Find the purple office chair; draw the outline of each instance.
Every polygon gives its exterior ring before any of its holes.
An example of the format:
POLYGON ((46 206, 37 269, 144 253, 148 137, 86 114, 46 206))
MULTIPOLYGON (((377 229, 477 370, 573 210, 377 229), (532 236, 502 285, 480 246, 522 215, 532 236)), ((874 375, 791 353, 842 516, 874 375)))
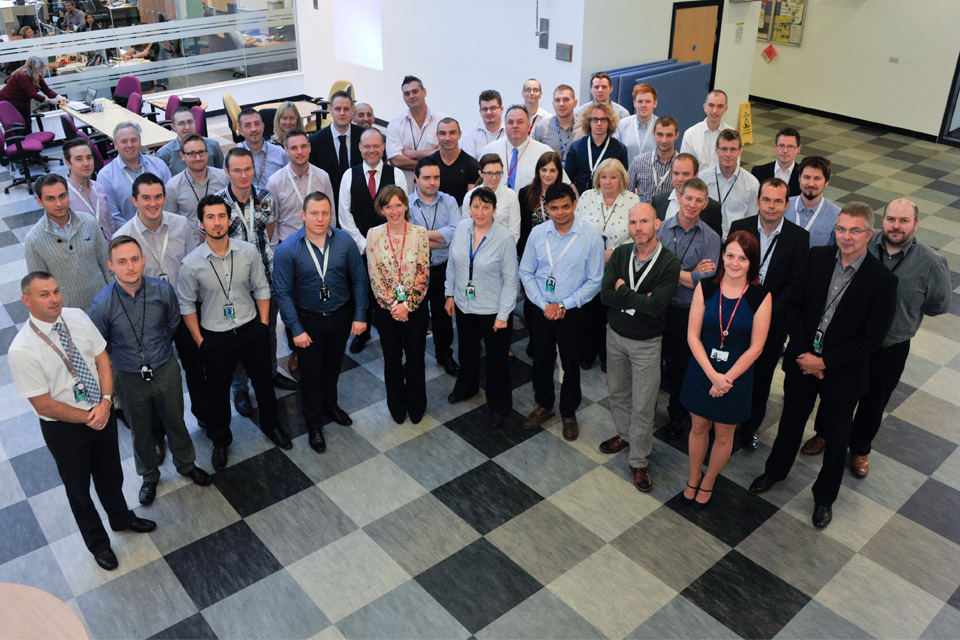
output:
MULTIPOLYGON (((2 152, 0 156, 0 165, 19 165, 22 177, 14 179, 3 191, 8 195, 11 188, 18 185, 26 184, 31 195, 33 194, 32 179, 30 172, 30 162, 42 162, 41 155, 43 148, 42 143, 29 139, 21 134, 14 134, 7 137, 0 130, 0 148, 2 152)), ((49 172, 45 166, 45 171, 49 172)))
POLYGON ((134 93, 142 94, 141 84, 139 80, 136 76, 122 76, 119 79, 113 95, 114 100, 118 105, 126 107, 130 95, 134 93))
POLYGON ((137 115, 141 115, 142 107, 142 95, 138 92, 134 92, 129 95, 126 107, 128 110, 137 115))
POLYGON ((168 99, 166 107, 164 111, 164 120, 160 121, 157 121, 157 124, 166 128, 172 129, 172 120, 174 111, 181 105, 179 96, 175 95, 171 95, 168 99))
POLYGON ((205 112, 201 106, 195 106, 190 109, 194 116, 196 125, 196 133, 202 136, 207 136, 207 128, 205 118, 205 112))
MULTIPOLYGON (((25 133, 25 123, 22 115, 9 101, 0 101, 0 124, 8 136, 25 133)), ((46 145, 54 140, 55 134, 51 131, 41 131, 25 134, 26 139, 40 142, 41 145, 46 145)))
POLYGON ((116 156, 117 152, 106 135, 99 133, 88 133, 78 128, 73 120, 69 115, 61 114, 61 122, 64 133, 64 140, 70 140, 80 137, 84 138, 90 143, 93 153, 96 173, 116 156))

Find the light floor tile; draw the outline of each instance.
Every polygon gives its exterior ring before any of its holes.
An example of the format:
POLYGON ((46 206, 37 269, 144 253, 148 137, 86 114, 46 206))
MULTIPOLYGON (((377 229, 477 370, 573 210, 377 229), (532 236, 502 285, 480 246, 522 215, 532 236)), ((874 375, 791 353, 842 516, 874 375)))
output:
POLYGON ((678 595, 626 637, 631 640, 662 640, 673 639, 677 640, 698 639, 709 640, 716 639, 733 640, 740 637, 687 599, 678 595))
POLYGON ((924 391, 921 389, 916 391, 895 409, 892 414, 914 425, 927 430, 952 442, 960 443, 960 429, 956 427, 957 411, 956 405, 924 391))
POLYGON ((597 463, 568 445, 565 440, 559 439, 548 433, 540 433, 496 457, 494 461, 513 475, 545 497, 550 495, 597 467, 597 463))
POLYGON ((408 417, 402 424, 396 424, 391 417, 385 399, 355 413, 353 417, 354 423, 352 427, 355 431, 364 437, 380 451, 384 452, 436 427, 439 423, 436 418, 428 412, 418 424, 413 424, 408 417))
POLYGON ((661 506, 657 500, 640 492, 608 469, 601 467, 589 472, 549 497, 548 501, 555 505, 604 540, 609 542, 661 506))
POLYGON ((142 515, 157 522, 157 529, 149 534, 154 543, 162 554, 167 554, 237 521, 241 518, 215 486, 203 487, 191 483, 181 489, 157 498, 153 505, 142 510, 142 515))
MULTIPOLYGON (((893 511, 856 492, 841 486, 837 500, 832 506, 833 520, 821 533, 845 545, 856 552, 873 537, 893 515, 893 511)), ((785 505, 783 511, 795 517, 806 525, 813 528, 811 520, 814 509, 814 501, 811 493, 804 491, 785 505)))
POLYGON ((361 463, 317 485, 359 526, 363 526, 424 494, 426 490, 382 454, 361 463))
POLYGON ((119 539, 112 537, 112 548, 119 561, 119 568, 109 572, 102 570, 96 563, 92 555, 86 547, 79 532, 51 543, 50 548, 57 561, 72 592, 77 596, 109 582, 160 558, 160 553, 148 535, 140 534, 125 535, 119 539))
POLYGON ((775 637, 779 640, 859 640, 872 637, 854 624, 815 600, 811 600, 775 637))
POLYGON ((584 619, 546 588, 538 592, 476 634, 478 640, 539 640, 543 638, 554 638, 591 640, 603 636, 599 630, 584 619))
POLYGON ((362 640, 369 638, 408 638, 445 640, 450 639, 466 639, 472 634, 441 606, 415 581, 410 580, 342 620, 337 625, 344 637, 362 640))

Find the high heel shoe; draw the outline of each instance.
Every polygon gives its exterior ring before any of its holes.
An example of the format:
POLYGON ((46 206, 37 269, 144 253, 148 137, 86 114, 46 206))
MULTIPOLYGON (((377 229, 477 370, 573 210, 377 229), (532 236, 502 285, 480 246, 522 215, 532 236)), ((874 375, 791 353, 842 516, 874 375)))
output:
MULTIPOLYGON (((710 502, 709 498, 706 502, 700 502, 696 501, 695 496, 693 502, 693 507, 697 510, 704 510, 710 502)), ((713 490, 706 490, 698 487, 698 496, 700 492, 712 495, 713 490)))
POLYGON ((695 501, 696 494, 699 489, 699 482, 697 486, 690 485, 692 484, 687 483, 686 486, 688 488, 694 489, 695 493, 694 492, 694 497, 688 499, 685 495, 681 494, 681 500, 682 504, 688 506, 694 503, 695 501))

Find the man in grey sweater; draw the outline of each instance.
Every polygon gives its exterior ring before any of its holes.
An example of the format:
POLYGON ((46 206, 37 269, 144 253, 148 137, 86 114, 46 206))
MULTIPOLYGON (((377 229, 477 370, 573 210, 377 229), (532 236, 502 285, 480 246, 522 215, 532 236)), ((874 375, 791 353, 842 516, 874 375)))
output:
POLYGON ((60 286, 64 306, 88 310, 95 295, 113 281, 114 277, 107 264, 107 247, 103 233, 97 220, 88 214, 74 211, 69 207, 69 194, 66 180, 58 174, 45 174, 36 179, 34 186, 38 201, 46 213, 27 234, 24 240, 24 247, 27 272, 44 271, 52 274, 60 286))

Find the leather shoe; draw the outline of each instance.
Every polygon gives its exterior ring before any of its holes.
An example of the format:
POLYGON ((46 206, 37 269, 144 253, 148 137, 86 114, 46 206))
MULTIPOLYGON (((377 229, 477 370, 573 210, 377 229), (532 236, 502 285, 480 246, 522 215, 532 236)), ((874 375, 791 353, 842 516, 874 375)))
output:
POLYGON ((854 476, 861 479, 866 477, 869 472, 869 461, 867 455, 855 455, 851 454, 850 468, 854 476))
POLYGON ((522 428, 526 430, 533 430, 541 427, 546 420, 555 415, 554 407, 546 408, 537 405, 533 411, 527 416, 522 425, 522 428))
POLYGON ((244 391, 233 395, 234 405, 237 411, 237 413, 243 417, 248 417, 252 416, 253 410, 248 391, 244 391))
POLYGON ((222 471, 227 466, 228 456, 228 447, 220 447, 214 446, 212 451, 211 464, 215 471, 222 471))
POLYGON ((273 385, 277 388, 284 390, 295 390, 299 388, 299 383, 296 381, 283 375, 278 371, 273 377, 273 385))
POLYGON ((764 473, 753 481, 749 488, 749 492, 756 494, 764 493, 772 488, 774 484, 778 481, 768 474, 764 473))
POLYGON ((322 429, 309 430, 308 443, 312 449, 319 453, 325 452, 326 448, 326 443, 323 434, 322 429))
POLYGON ((455 390, 448 395, 448 402, 451 404, 455 404, 472 398, 477 395, 478 391, 473 393, 459 393, 455 390))
POLYGON ((671 439, 679 439, 683 433, 684 425, 684 421, 681 419, 675 419, 671 418, 670 422, 666 425, 665 430, 666 435, 671 439))
POLYGON ((102 569, 110 571, 116 569, 119 565, 118 559, 113 551, 109 548, 94 555, 95 560, 102 569))
POLYGON ((503 428, 505 422, 505 418, 502 414, 493 413, 490 420, 489 427, 495 430, 503 428))
POLYGON ((438 363, 443 366, 446 373, 452 376, 457 377, 460 371, 460 368, 457 362, 451 357, 442 363, 438 363))
POLYGON ((399 411, 389 410, 392 418, 396 424, 403 424, 406 419, 406 410, 399 411))
POLYGON ((288 358, 287 365, 288 371, 291 373, 295 373, 299 371, 298 355, 296 351, 292 351, 288 358))
POLYGON ((287 450, 292 449, 292 443, 288 435, 278 426, 266 432, 267 437, 276 445, 281 448, 287 450))
POLYGON ((572 441, 577 440, 579 433, 579 426, 576 417, 571 417, 567 418, 562 418, 562 433, 565 440, 572 441))
POLYGON ((349 347, 349 352, 356 354, 362 352, 366 344, 369 339, 369 336, 360 335, 355 337, 352 341, 349 347))
POLYGON ((354 423, 348 414, 338 406, 335 406, 331 409, 325 410, 325 414, 332 418, 335 423, 344 426, 349 426, 354 423))
POLYGON ((636 468, 630 467, 633 475, 633 484, 640 492, 649 492, 652 488, 652 477, 649 471, 648 467, 640 468, 636 468))
POLYGON ((155 440, 155 450, 157 465, 161 465, 165 458, 166 449, 165 448, 165 442, 162 438, 155 440))
POLYGON ((629 444, 618 435, 616 435, 611 438, 602 442, 599 446, 599 452, 607 454, 615 454, 629 447, 629 444))
POLYGON ((586 363, 588 362, 581 362, 580 364, 580 368, 585 371, 587 371, 591 369, 593 363, 592 362, 586 363))
POLYGON ((157 481, 144 481, 139 492, 139 502, 143 505, 147 505, 152 504, 156 496, 157 481))
POLYGON ((748 450, 757 450, 759 443, 759 438, 756 431, 741 431, 740 438, 743 449, 748 450))
POLYGON ((208 486, 211 484, 212 480, 211 476, 204 470, 198 467, 194 467, 194 469, 184 475, 191 479, 196 484, 200 486, 208 486))
POLYGON ((157 524, 153 521, 137 517, 133 518, 127 525, 118 529, 113 529, 116 531, 129 531, 137 533, 147 533, 156 529, 157 524))
POLYGON ((825 447, 826 439, 818 435, 815 435, 805 442, 801 450, 802 453, 806 455, 816 455, 821 453, 825 447))
POLYGON ((418 411, 411 410, 408 412, 408 416, 412 424, 416 425, 420 423, 425 413, 425 409, 418 411))
POLYGON ((812 520, 813 525, 818 529, 824 529, 832 520, 832 509, 830 506, 816 505, 813 513, 812 520))

